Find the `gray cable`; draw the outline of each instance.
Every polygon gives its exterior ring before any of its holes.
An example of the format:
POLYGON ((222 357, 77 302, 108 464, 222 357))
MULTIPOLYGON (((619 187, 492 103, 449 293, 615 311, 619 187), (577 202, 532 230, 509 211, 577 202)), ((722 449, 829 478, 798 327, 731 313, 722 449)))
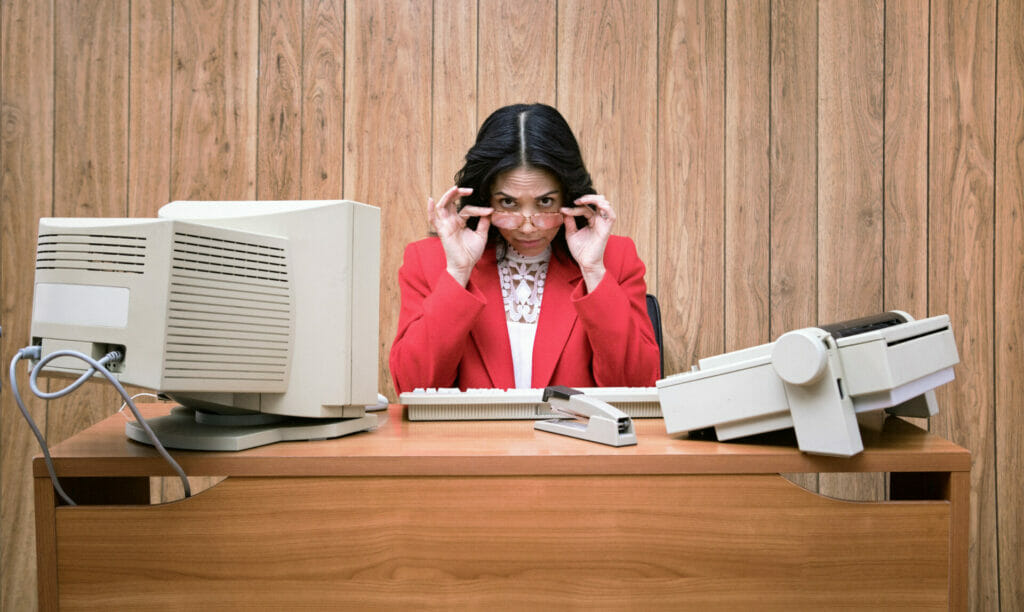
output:
MULTIPOLYGON (((38 362, 31 372, 30 383, 33 393, 44 399, 53 399, 65 396, 75 390, 86 380, 97 372, 103 375, 115 388, 122 397, 140 425, 152 442, 154 447, 178 475, 183 484, 185 498, 192 495, 186 474, 177 462, 169 454, 138 410, 130 396, 121 384, 105 367, 106 363, 119 361, 123 356, 117 351, 110 352, 98 361, 80 352, 68 350, 62 350, 49 354, 38 362), (36 382, 39 373, 46 364, 59 357, 72 357, 82 360, 90 366, 89 370, 69 386, 56 392, 47 393, 38 389, 36 382)), ((17 390, 15 376, 15 365, 17 361, 29 355, 34 359, 38 359, 40 351, 39 347, 29 347, 21 350, 12 361, 10 375, 14 394, 23 415, 29 423, 41 446, 56 490, 69 505, 75 505, 59 486, 45 440, 27 412, 17 390)))
POLYGON ((55 490, 58 494, 68 505, 73 506, 77 505, 64 491, 60 485, 55 473, 53 462, 45 439, 29 413, 22 399, 17 385, 16 374, 16 365, 22 358, 38 358, 39 352, 39 347, 27 347, 20 350, 10 363, 9 372, 11 391, 20 410, 35 436, 42 450, 48 471, 55 490))
MULTIPOLYGON (((91 367, 75 381, 63 389, 51 393, 40 390, 37 385, 37 378, 42 368, 36 367, 30 370, 30 388, 35 395, 42 399, 48 400, 62 397, 68 395, 90 379, 97 372, 96 368, 91 367)), ((100 359, 99 363, 104 366, 108 363, 120 361, 123 357, 119 351, 112 351, 100 359)), ((33 359, 39 359, 38 355, 33 359)))

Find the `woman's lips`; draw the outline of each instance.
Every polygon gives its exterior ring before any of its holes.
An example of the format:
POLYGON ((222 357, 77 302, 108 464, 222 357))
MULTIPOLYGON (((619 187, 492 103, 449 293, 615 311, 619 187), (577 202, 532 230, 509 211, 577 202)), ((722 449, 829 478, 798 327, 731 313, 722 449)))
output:
POLYGON ((544 241, 541 239, 528 239, 530 240, 522 239, 517 240, 521 246, 526 247, 532 247, 541 245, 544 241))

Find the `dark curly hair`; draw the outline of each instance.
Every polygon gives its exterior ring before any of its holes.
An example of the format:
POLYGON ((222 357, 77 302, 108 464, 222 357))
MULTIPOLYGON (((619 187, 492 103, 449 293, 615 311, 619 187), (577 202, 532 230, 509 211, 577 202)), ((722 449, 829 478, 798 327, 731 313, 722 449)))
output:
MULTIPOLYGON (((456 186, 473 188, 473 194, 461 199, 460 207, 471 205, 489 207, 493 184, 501 173, 520 167, 529 167, 545 170, 555 177, 561 188, 565 205, 570 206, 578 197, 595 193, 591 177, 585 166, 578 143, 569 125, 559 111, 548 105, 537 103, 508 105, 495 111, 481 124, 475 143, 465 156, 465 164, 455 175, 456 186)), ((568 253, 563 227, 552 243, 568 253)), ((488 240, 504 244, 503 240, 495 227, 491 226, 488 240)))

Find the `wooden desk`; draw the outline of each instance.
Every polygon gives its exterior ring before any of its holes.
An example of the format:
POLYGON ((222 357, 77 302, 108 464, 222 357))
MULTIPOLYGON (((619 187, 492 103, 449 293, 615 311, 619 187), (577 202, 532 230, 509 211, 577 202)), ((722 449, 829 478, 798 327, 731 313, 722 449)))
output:
MULTIPOLYGON (((96 505, 58 506, 41 458, 34 465, 41 609, 99 609, 261 607, 280 609, 301 607, 439 609, 490 608, 828 608, 837 605, 859 608, 966 608, 970 456, 966 450, 895 418, 877 431, 864 431, 866 451, 852 459, 814 457, 785 445, 705 442, 667 436, 661 420, 636 420, 639 445, 617 449, 533 430, 530 422, 408 422, 400 406, 390 406, 387 421, 377 431, 329 441, 279 444, 237 453, 175 452, 187 474, 228 478, 185 501, 148 506, 148 478, 172 473, 152 449, 124 439, 124 417, 116 415, 52 449, 64 486, 96 505), (840 502, 811 493, 777 475, 781 472, 891 472, 891 502, 840 502)), ((166 412, 166 407, 147 406, 150 415, 166 412)))

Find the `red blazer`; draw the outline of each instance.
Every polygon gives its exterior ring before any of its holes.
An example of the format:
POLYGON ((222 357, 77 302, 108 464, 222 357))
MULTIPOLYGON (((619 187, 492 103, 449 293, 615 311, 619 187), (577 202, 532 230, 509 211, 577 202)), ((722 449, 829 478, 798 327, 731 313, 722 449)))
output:
MULTIPOLYGON (((511 388, 515 386, 512 357, 494 247, 487 247, 464 289, 446 271, 446 259, 439 239, 435 237, 408 244, 399 273, 401 304, 397 333, 390 352, 389 366, 397 393, 422 387, 511 388)), ((532 388, 553 385, 585 387, 602 386, 653 386, 659 375, 659 352, 645 304, 645 268, 630 238, 611 236, 605 250, 606 275, 596 289, 588 295, 579 267, 568 255, 555 252, 549 262, 533 353, 532 388)))

